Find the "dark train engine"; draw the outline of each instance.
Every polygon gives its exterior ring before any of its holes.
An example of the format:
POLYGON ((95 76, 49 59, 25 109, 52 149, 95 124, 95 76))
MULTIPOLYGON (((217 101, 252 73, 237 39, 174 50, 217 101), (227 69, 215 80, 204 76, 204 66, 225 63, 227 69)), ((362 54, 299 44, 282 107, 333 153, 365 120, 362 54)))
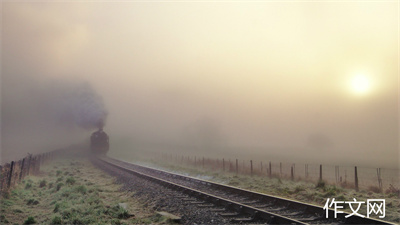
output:
POLYGON ((96 154, 105 154, 108 152, 109 148, 109 139, 108 135, 104 132, 102 128, 99 128, 99 130, 95 132, 91 135, 90 142, 90 147, 91 153, 96 154))

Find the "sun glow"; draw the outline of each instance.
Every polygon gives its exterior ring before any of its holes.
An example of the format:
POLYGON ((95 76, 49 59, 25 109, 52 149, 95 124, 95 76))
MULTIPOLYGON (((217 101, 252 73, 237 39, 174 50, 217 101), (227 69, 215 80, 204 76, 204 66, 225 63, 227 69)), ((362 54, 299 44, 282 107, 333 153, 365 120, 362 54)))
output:
POLYGON ((359 95, 363 95, 368 94, 371 90, 371 82, 369 77, 364 74, 357 74, 351 78, 350 85, 350 89, 354 94, 359 95))

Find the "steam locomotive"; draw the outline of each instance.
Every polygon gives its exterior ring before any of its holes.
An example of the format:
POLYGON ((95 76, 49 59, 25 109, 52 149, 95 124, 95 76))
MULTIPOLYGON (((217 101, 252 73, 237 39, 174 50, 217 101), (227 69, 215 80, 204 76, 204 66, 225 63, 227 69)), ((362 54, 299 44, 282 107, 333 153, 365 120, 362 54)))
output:
POLYGON ((91 153, 96 154, 105 154, 108 152, 109 148, 109 139, 108 135, 104 132, 102 128, 99 128, 99 130, 93 133, 92 134, 90 140, 90 147, 91 153))

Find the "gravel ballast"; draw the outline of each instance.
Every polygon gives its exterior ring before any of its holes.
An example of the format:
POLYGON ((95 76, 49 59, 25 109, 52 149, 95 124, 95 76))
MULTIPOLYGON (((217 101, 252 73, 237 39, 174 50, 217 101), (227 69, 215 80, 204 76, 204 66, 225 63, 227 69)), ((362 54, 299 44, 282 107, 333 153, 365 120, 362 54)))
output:
POLYGON ((187 200, 193 197, 185 196, 180 192, 169 189, 156 183, 120 170, 110 165, 93 160, 93 164, 94 164, 112 176, 117 177, 117 182, 123 184, 123 190, 132 192, 132 197, 138 198, 156 211, 164 211, 175 215, 181 217, 181 223, 186 224, 229 224, 229 220, 220 216, 218 213, 210 211, 210 209, 198 207, 187 200))

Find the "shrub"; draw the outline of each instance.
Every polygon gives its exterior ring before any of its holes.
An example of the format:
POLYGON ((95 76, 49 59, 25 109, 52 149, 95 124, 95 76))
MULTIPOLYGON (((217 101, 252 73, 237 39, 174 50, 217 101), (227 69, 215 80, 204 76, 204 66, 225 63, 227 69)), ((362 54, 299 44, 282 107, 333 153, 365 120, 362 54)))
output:
POLYGON ((293 192, 293 193, 297 193, 305 190, 305 188, 303 186, 299 185, 297 186, 296 186, 293 192))
POLYGON ((35 224, 36 223, 36 219, 35 221, 34 217, 30 216, 26 219, 28 220, 25 220, 23 224, 35 224))
POLYGON ((1 203, 2 206, 10 206, 14 205, 14 202, 12 200, 8 199, 2 199, 0 203, 1 203))
POLYGON ((118 219, 113 218, 111 221, 111 224, 114 225, 121 225, 122 224, 120 220, 118 219))
POLYGON ((59 212, 60 206, 60 204, 56 203, 56 204, 53 210, 54 213, 59 212))
POLYGON ((335 199, 338 201, 345 201, 346 199, 344 195, 340 195, 335 199))
POLYGON ((10 194, 9 190, 4 190, 0 192, 0 196, 4 198, 5 199, 9 199, 10 198, 10 194))
POLYGON ((376 193, 381 193, 382 192, 382 188, 381 190, 378 186, 370 186, 369 185, 368 190, 373 192, 376 193))
POLYGON ((23 213, 23 210, 19 208, 15 208, 13 211, 13 212, 18 213, 23 213))
POLYGON ((41 180, 39 184, 40 189, 41 188, 45 187, 47 183, 46 180, 41 180))
POLYGON ((64 184, 62 183, 57 183, 56 190, 59 191, 64 184))
POLYGON ((59 176, 61 175, 62 171, 61 170, 57 170, 56 175, 59 176))
POLYGON ((30 183, 26 183, 25 188, 26 189, 30 189, 32 186, 32 184, 30 183))
POLYGON ((127 219, 133 216, 134 215, 129 214, 127 210, 123 208, 118 205, 115 206, 111 208, 106 210, 105 213, 111 216, 112 217, 120 219, 127 219))
POLYGON ((76 180, 72 177, 68 177, 66 181, 66 184, 72 185, 75 184, 76 180))
POLYGON ((68 209, 61 212, 61 214, 63 219, 70 219, 74 217, 75 213, 74 214, 74 209, 68 209))
POLYGON ((83 194, 86 194, 87 190, 87 188, 83 185, 81 185, 77 187, 76 186, 75 191, 83 194))
POLYGON ((30 199, 27 201, 27 205, 38 205, 39 203, 39 201, 34 199, 30 199))
POLYGON ((100 204, 102 202, 100 198, 96 196, 92 196, 87 199, 87 203, 90 205, 94 205, 92 204, 96 205, 100 204))
POLYGON ((1 215, 0 218, 0 222, 5 223, 3 224, 8 224, 9 222, 4 215, 1 215))
POLYGON ((324 188, 325 186, 325 181, 321 180, 319 180, 316 186, 316 188, 324 188))
POLYGON ((333 187, 329 187, 325 188, 325 193, 321 196, 326 197, 334 197, 336 196, 338 191, 335 186, 331 186, 333 187))
POLYGON ((72 191, 70 190, 72 189, 66 188, 64 189, 63 190, 63 191, 61 195, 63 197, 68 198, 70 195, 72 191))
POLYGON ((62 224, 62 220, 61 217, 57 216, 56 216, 54 217, 53 218, 51 224, 62 224))
POLYGON ((400 188, 396 188, 391 184, 390 184, 388 189, 386 190, 386 194, 389 194, 389 196, 394 197, 397 195, 399 198, 400 196, 400 188))

